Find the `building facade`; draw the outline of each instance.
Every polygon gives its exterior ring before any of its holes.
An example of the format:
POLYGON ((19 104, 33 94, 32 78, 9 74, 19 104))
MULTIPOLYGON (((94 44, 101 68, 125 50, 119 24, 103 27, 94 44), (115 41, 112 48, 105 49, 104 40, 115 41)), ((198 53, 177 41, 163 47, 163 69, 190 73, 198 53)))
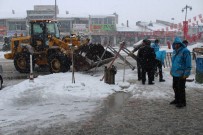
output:
MULTIPOLYGON (((175 30, 170 29, 172 23, 159 20, 155 22, 144 22, 138 21, 134 27, 128 25, 128 20, 126 25, 122 24, 123 25, 118 25, 118 14, 114 13, 109 15, 89 15, 81 17, 71 16, 67 13, 65 17, 60 17, 58 6, 50 5, 35 5, 33 10, 27 10, 27 18, 4 18, 0 19, 0 42, 2 42, 5 36, 13 36, 16 32, 19 36, 19 34, 28 35, 29 33, 29 21, 32 20, 55 19, 55 15, 57 15, 57 19, 59 23, 60 27, 60 32, 62 37, 67 35, 74 34, 79 34, 84 35, 89 37, 93 43, 100 43, 104 45, 109 44, 117 45, 121 41, 127 41, 127 45, 132 45, 136 42, 142 39, 147 38, 159 38, 163 45, 168 40, 172 41, 175 36, 183 36, 180 28, 175 30), (56 8, 56 13, 55 11, 56 8)), ((189 33, 190 37, 196 34, 202 33, 202 26, 194 26, 189 28, 189 33)))

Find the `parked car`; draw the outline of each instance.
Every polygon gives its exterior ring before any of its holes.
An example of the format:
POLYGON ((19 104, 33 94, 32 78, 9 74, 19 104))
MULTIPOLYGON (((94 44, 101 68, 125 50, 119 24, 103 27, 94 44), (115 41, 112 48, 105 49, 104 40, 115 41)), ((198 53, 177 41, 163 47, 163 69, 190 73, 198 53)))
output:
POLYGON ((0 67, 0 91, 2 88, 3 83, 3 79, 2 72, 3 74, 2 66, 1 64, 0 67))

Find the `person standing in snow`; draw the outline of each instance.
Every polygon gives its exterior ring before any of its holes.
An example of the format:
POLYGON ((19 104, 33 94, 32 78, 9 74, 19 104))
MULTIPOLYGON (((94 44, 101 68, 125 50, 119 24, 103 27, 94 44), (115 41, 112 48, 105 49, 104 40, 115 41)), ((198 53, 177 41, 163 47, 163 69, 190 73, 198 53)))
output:
POLYGON ((138 58, 142 68, 142 84, 145 84, 146 78, 146 72, 148 75, 148 84, 153 85, 154 83, 153 84, 154 68, 154 63, 156 56, 154 51, 150 46, 151 42, 150 40, 146 40, 144 45, 138 50, 138 58))
MULTIPOLYGON (((160 60, 156 59, 155 62, 156 64, 154 72, 155 70, 156 72, 158 67, 159 77, 159 81, 161 82, 165 82, 164 78, 163 80, 162 66, 162 62, 160 60)), ((155 53, 159 51, 160 47, 159 45, 159 41, 157 38, 151 46, 154 50, 155 53)))
POLYGON ((182 43, 180 38, 176 37, 174 41, 172 46, 174 50, 172 56, 172 65, 171 70, 170 72, 173 78, 173 82, 172 86, 174 91, 175 96, 175 100, 174 100, 169 104, 174 104, 177 106, 175 107, 181 108, 185 106, 186 106, 186 95, 185 90, 186 78, 188 78, 190 74, 191 70, 191 56, 190 52, 184 44, 182 43))
POLYGON ((183 40, 183 42, 181 43, 185 44, 186 48, 188 46, 189 42, 187 40, 183 40))
MULTIPOLYGON (((141 65, 139 61, 139 58, 137 61, 137 70, 138 76, 138 80, 139 82, 142 78, 142 70, 141 65)), ((141 44, 138 45, 134 47, 134 48, 131 53, 135 53, 137 51, 143 46, 144 46, 147 40, 145 39, 144 39, 141 44)))

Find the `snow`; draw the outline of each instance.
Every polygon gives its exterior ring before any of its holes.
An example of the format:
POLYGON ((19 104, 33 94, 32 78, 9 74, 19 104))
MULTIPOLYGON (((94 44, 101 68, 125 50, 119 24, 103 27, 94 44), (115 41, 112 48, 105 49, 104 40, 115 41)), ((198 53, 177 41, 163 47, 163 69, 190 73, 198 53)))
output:
MULTIPOLYGON (((169 68, 164 68, 164 78, 167 82, 160 83, 156 78, 155 85, 142 85, 140 81, 137 81, 137 72, 129 69, 125 70, 125 77, 122 70, 118 70, 115 79, 115 85, 111 85, 107 84, 99 80, 103 77, 103 72, 98 72, 92 76, 90 73, 76 72, 75 75, 75 79, 76 83, 72 83, 72 72, 61 73, 39 76, 32 81, 26 80, 18 84, 11 86, 5 87, 0 92, 0 129, 1 133, 6 134, 15 132, 18 129, 22 129, 30 126, 45 127, 49 127, 53 124, 62 123, 76 122, 84 119, 88 119, 97 107, 101 105, 101 101, 105 99, 108 96, 118 91, 130 92, 133 93, 133 98, 139 98, 154 99, 161 98, 168 99, 173 97, 172 82, 172 78, 169 72, 169 68), (162 90, 167 88, 167 92, 162 90)), ((203 84, 199 84, 194 82, 186 83, 187 90, 192 90, 192 88, 202 88, 203 84)), ((194 74, 192 74, 190 78, 194 78, 194 74)), ((1 58, 4 53, 0 53, 1 58)), ((193 48, 190 46, 187 48, 193 48)))
MULTIPOLYGON (((28 79, 16 85, 4 88, 0 93, 0 129, 4 127, 5 130, 7 130, 11 127, 9 125, 19 122, 33 121, 29 124, 39 124, 46 127, 45 121, 50 121, 48 125, 53 122, 57 122, 54 117, 58 117, 60 122, 67 121, 75 121, 89 115, 88 112, 90 112, 94 109, 97 102, 100 98, 100 100, 117 91, 122 89, 117 85, 109 85, 104 83, 100 81, 101 76, 96 77, 80 73, 75 74, 76 83, 72 83, 72 73, 69 72, 65 73, 53 74, 44 76, 40 76, 33 81, 35 82, 30 82, 28 79)), ((28 124, 24 125, 16 125, 13 127, 19 128, 23 128, 23 126, 28 126, 28 124)))
MULTIPOLYGON (((116 26, 117 31, 120 32, 138 32, 143 31, 143 28, 136 26, 131 27, 123 26, 122 26, 118 24, 116 26)), ((145 30, 145 32, 151 32, 149 30, 145 30)))
POLYGON ((3 59, 4 59, 4 54, 9 52, 4 52, 0 51, 0 58, 3 59))
MULTIPOLYGON (((33 82, 28 80, 26 80, 18 84, 12 86, 6 87, 0 92, 0 129, 2 129, 2 132, 8 133, 20 128, 21 129, 25 128, 29 126, 37 125, 39 127, 47 127, 52 124, 61 123, 74 122, 90 117, 92 112, 100 105, 98 101, 101 101, 109 95, 117 91, 132 92, 133 94, 133 98, 145 98, 149 99, 164 98, 172 98, 172 87, 171 89, 172 78, 169 74, 169 69, 164 69, 164 76, 167 82, 160 83, 156 80, 155 85, 141 85, 141 82, 137 81, 137 72, 129 69, 125 71, 126 75, 124 77, 123 74, 123 70, 118 70, 116 76, 115 85, 111 85, 107 84, 100 80, 104 74, 101 72, 94 75, 79 73, 75 73, 75 77, 76 83, 72 83, 72 72, 54 74, 36 77, 33 82), (167 93, 162 90, 167 87, 171 93, 167 93), (126 81, 123 83, 123 76, 126 81)), ((197 84, 194 82, 190 82, 192 83, 187 83, 187 87, 194 87, 201 88, 203 85, 201 84, 197 84)))

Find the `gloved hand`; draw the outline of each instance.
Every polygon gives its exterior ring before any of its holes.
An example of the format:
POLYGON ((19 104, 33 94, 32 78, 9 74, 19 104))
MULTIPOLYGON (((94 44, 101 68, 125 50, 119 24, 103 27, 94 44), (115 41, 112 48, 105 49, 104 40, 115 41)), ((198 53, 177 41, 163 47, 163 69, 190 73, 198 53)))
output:
POLYGON ((184 79, 188 78, 188 76, 183 76, 182 79, 184 79))

